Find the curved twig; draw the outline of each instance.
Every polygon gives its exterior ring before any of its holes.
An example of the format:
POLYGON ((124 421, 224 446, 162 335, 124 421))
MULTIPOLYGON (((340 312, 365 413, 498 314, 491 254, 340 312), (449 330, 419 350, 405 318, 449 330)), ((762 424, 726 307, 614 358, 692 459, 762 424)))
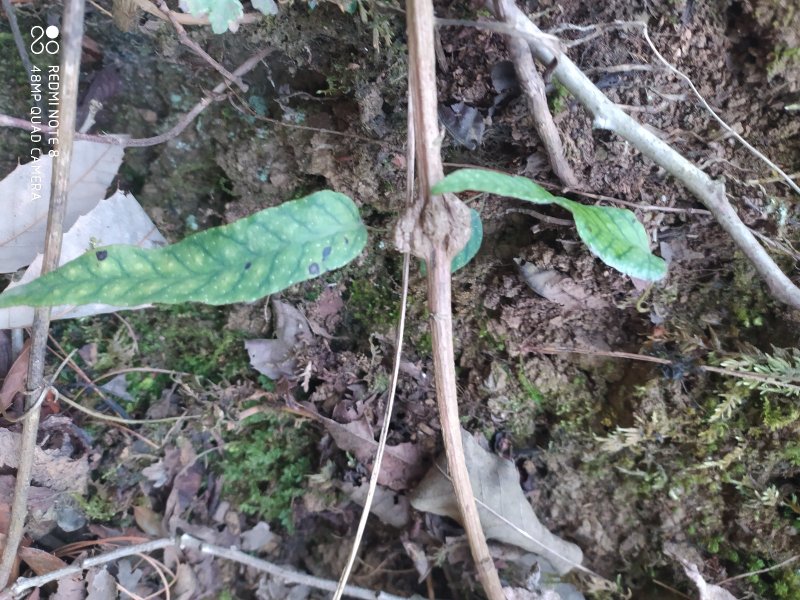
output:
MULTIPOLYGON (((162 144, 176 137, 185 130, 198 115, 202 112, 213 102, 223 98, 223 93, 227 88, 227 82, 222 82, 205 96, 170 129, 164 133, 150 138, 130 139, 124 136, 98 135, 75 133, 73 139, 90 141, 128 147, 146 147, 162 144)), ((262 60, 272 52, 272 48, 267 47, 250 57, 233 72, 234 76, 239 77, 250 71, 262 60)), ((33 124, 29 121, 0 114, 0 126, 13 127, 28 130, 33 130, 33 124)), ((52 133, 54 129, 41 125, 38 129, 45 133, 52 133)))

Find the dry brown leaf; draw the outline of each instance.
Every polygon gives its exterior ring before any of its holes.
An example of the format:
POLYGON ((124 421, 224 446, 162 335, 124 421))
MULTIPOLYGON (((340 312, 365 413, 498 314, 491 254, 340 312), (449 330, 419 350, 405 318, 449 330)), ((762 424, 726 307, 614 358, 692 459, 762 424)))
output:
MULTIPOLYGON (((371 513, 379 518, 383 523, 399 529, 405 528, 410 523, 410 503, 407 496, 399 494, 383 486, 377 486, 370 509, 371 513)), ((354 486, 351 482, 346 482, 341 485, 342 491, 354 502, 363 507, 365 503, 369 485, 365 480, 360 486, 354 486)))
POLYGON ((269 524, 261 520, 256 526, 249 530, 242 532, 241 536, 242 540, 241 546, 242 550, 249 552, 268 552, 277 548, 280 542, 280 538, 270 530, 269 524))
POLYGON ((405 535, 402 537, 402 544, 407 554, 412 561, 419 576, 418 583, 421 583, 428 575, 431 569, 430 562, 422 546, 412 541, 405 535))
MULTIPOLYGON (((547 560, 559 574, 565 574, 582 562, 582 552, 579 547, 554 535, 541 524, 519 485, 519 475, 514 464, 483 449, 469 433, 462 430, 465 458, 472 486, 478 505, 480 520, 487 539, 492 539, 523 548, 547 560)), ((446 460, 440 456, 436 466, 430 469, 411 497, 411 504, 416 509, 460 520, 460 514, 450 480, 443 474, 446 470, 446 460)))
MULTIPOLYGON (((38 253, 43 250, 49 205, 50 185, 53 157, 45 155, 39 159, 19 166, 0 182, 0 208, 4 217, 0 222, 0 247, 3 251, 0 257, 0 272, 5 273, 13 272, 30 263, 38 253)), ((65 230, 69 229, 81 215, 86 214, 102 200, 123 159, 124 148, 120 145, 77 140, 70 165, 68 202, 63 226, 65 230)))
POLYGON ((86 594, 85 585, 83 578, 83 572, 67 576, 58 580, 58 584, 57 591, 51 596, 51 600, 83 600, 86 594))
POLYGON ((283 377, 291 378, 295 376, 296 363, 294 356, 294 351, 301 343, 309 343, 314 339, 308 322, 303 314, 296 307, 281 301, 273 300, 271 304, 275 326, 276 339, 255 339, 245 341, 245 347, 249 355, 251 366, 274 381, 283 377))
MULTIPOLYGON (((61 493, 38 486, 31 486, 28 496, 28 516, 27 521, 29 529, 38 530, 40 523, 48 522, 52 525, 57 520, 55 505, 61 493)), ((8 531, 11 504, 13 498, 16 478, 12 475, 1 475, 0 480, 0 531, 8 531)))
POLYGON ((198 581, 195 573, 191 566, 185 563, 181 563, 177 568, 176 577, 176 582, 174 592, 176 600, 190 600, 196 597, 198 590, 198 581))
POLYGON ((130 591, 135 592, 144 574, 141 569, 133 569, 131 561, 127 559, 123 559, 117 562, 117 578, 120 585, 130 591))
POLYGON ((164 519, 168 520, 172 515, 181 515, 195 500, 202 484, 202 466, 196 462, 196 454, 189 440, 183 439, 180 443, 179 449, 180 469, 173 478, 172 488, 168 497, 164 511, 164 519))
POLYGON ((134 506, 133 510, 135 522, 142 531, 148 535, 155 537, 161 537, 167 534, 162 522, 162 516, 157 513, 150 508, 145 506, 134 506))
POLYGON ((87 586, 88 594, 86 600, 117 600, 116 580, 109 572, 105 566, 101 568, 94 568, 89 570, 87 574, 87 586))
MULTIPOLYGON (((74 450, 69 443, 61 449, 54 448, 46 450, 38 446, 35 449, 32 476, 32 480, 41 486, 55 491, 64 492, 85 493, 88 483, 89 467, 86 455, 73 459, 69 451, 74 450)), ((16 469, 18 464, 20 440, 20 434, 7 430, 0 430, 0 468, 16 469)))
POLYGON ((25 385, 27 374, 27 369, 30 352, 30 338, 24 344, 23 350, 14 362, 7 374, 0 389, 0 411, 6 411, 11 405, 17 393, 21 393, 25 391, 25 385))
POLYGON ((546 299, 561 305, 569 309, 576 308, 597 309, 606 306, 606 302, 592 295, 570 277, 553 270, 540 270, 530 263, 519 263, 519 268, 522 278, 533 291, 546 299))
POLYGON ((50 553, 35 548, 20 546, 18 550, 18 557, 22 560, 38 575, 42 575, 64 568, 68 566, 66 562, 50 553))
MULTIPOLYGON (((379 483, 396 491, 401 491, 407 489, 410 483, 422 475, 424 470, 419 449, 415 444, 407 442, 392 446, 387 445, 378 480, 379 483)), ((345 424, 341 424, 323 417, 317 417, 324 425, 340 449, 355 455, 357 459, 369 468, 373 463, 378 445, 374 438, 371 427, 364 418, 345 424)))

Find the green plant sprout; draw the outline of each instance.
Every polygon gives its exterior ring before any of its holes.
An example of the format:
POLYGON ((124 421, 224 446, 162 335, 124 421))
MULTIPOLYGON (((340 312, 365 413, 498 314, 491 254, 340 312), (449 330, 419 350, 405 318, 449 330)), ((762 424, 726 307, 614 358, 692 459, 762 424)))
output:
MULTIPOLYGON (((347 264, 362 252, 368 236, 353 200, 343 194, 326 190, 260 212, 231 224, 210 229, 163 248, 149 249, 118 245, 93 249, 69 263, 26 284, 0 293, 0 308, 20 305, 37 306, 100 303, 122 306, 133 306, 152 303, 174 304, 186 302, 200 302, 214 305, 253 301, 347 264)), ((646 231, 630 211, 618 208, 585 206, 565 198, 554 196, 528 179, 484 170, 463 169, 450 174, 432 189, 435 194, 473 190, 508 196, 541 204, 554 203, 570 211, 574 216, 579 235, 593 253, 610 266, 628 275, 651 281, 663 278, 666 273, 666 262, 650 253, 646 231)), ((471 210, 471 239, 453 261, 452 270, 460 268, 476 255, 482 240, 482 226, 478 212, 471 210)))
POLYGON ((133 306, 152 303, 174 304, 186 302, 200 302, 214 305, 253 301, 347 264, 361 253, 367 240, 366 229, 352 200, 345 195, 330 191, 320 191, 300 199, 267 209, 228 225, 214 228, 190 236, 178 243, 161 248, 149 249, 120 245, 95 248, 59 268, 28 283, 0 293, 0 307, 21 305, 36 306, 101 303, 119 306, 133 306))
POLYGON ((486 170, 474 169, 461 169, 450 174, 432 188, 434 194, 457 193, 469 190, 511 197, 539 204, 555 204, 571 212, 574 218, 579 236, 592 252, 606 264, 627 275, 649 281, 661 280, 667 273, 666 262, 650 253, 647 233, 631 211, 612 207, 586 206, 565 198, 555 196, 529 179, 486 170))

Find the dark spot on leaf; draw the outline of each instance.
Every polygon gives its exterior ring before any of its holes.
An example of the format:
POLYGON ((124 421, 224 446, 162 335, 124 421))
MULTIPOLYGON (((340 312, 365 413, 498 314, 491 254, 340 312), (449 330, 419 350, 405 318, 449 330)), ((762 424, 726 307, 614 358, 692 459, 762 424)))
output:
POLYGON ((311 263, 308 268, 308 270, 311 275, 315 275, 319 274, 320 270, 319 265, 316 263, 311 263))
POLYGON ((345 237, 344 240, 346 245, 349 245, 350 241, 348 237, 345 237))
POLYGON ((246 270, 250 269, 252 265, 253 264, 249 261, 245 264, 244 269, 246 270))
POLYGON ((324 261, 328 259, 330 255, 332 250, 331 246, 327 246, 323 249, 322 256, 322 260, 324 261))
POLYGON ((98 261, 102 261, 106 259, 108 255, 108 253, 106 250, 96 251, 96 257, 98 261))

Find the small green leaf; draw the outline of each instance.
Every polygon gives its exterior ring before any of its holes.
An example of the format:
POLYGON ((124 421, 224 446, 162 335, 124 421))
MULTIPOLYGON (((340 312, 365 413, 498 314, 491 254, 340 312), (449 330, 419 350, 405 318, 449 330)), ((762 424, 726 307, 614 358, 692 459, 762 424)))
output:
POLYGON ((491 171, 475 169, 461 169, 450 174, 432 188, 433 194, 454 193, 471 190, 512 197, 538 204, 554 203, 573 213, 579 236, 595 255, 608 265, 627 275, 651 281, 662 279, 667 273, 665 260, 650 254, 648 237, 644 228, 631 211, 612 207, 586 206, 568 199, 552 195, 548 191, 526 178, 491 171))
POLYGON ((453 258, 451 265, 451 272, 457 271, 471 261, 480 248, 482 242, 483 234, 482 224, 479 213, 475 209, 470 209, 471 219, 471 236, 464 248, 453 258))
POLYGON ((631 211, 615 207, 583 205, 565 198, 558 197, 553 201, 571 212, 575 221, 578 233, 591 252, 608 265, 627 275, 649 281, 661 280, 666 274, 666 264, 664 260, 650 253, 648 237, 644 228, 631 211))
POLYGON ((226 32, 230 28, 235 27, 238 20, 243 14, 243 8, 240 0, 183 0, 180 7, 194 16, 202 16, 207 15, 213 31, 216 34, 221 34, 226 32))
POLYGON ((510 175, 493 171, 478 169, 460 169, 450 174, 431 188, 431 194, 456 193, 470 190, 517 198, 539 204, 545 204, 552 203, 555 197, 545 189, 532 181, 524 177, 510 175))
POLYGON ((277 207, 267 209, 228 225, 215 228, 190 236, 178 243, 161 248, 146 250, 131 246, 117 245, 94 249, 56 270, 26 284, 0 294, 0 307, 21 305, 36 306, 101 303, 119 306, 133 306, 150 303, 171 304, 194 301, 213 305, 252 301, 345 265, 360 254, 366 242, 367 233, 354 203, 345 195, 330 191, 322 191, 277 207))

